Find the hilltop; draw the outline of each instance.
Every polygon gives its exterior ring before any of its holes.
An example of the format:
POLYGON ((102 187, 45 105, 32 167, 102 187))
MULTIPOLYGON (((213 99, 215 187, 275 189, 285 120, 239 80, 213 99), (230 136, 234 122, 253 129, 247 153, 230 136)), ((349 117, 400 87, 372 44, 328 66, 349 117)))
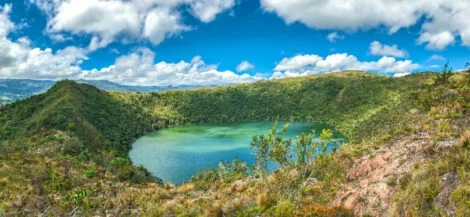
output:
POLYGON ((0 107, 0 178, 0 197, 4 199, 0 206, 0 214, 28 216, 33 214, 60 215, 65 214, 89 215, 196 216, 287 216, 294 214, 301 217, 313 212, 316 216, 350 216, 354 214, 432 216, 442 213, 449 215, 465 215, 470 209, 465 205, 468 198, 470 163, 468 159, 469 148, 469 100, 468 76, 462 73, 454 75, 447 83, 435 84, 436 73, 424 73, 396 78, 361 72, 344 72, 265 81, 221 87, 141 93, 106 92, 89 85, 67 80, 57 83, 45 93, 0 107), (184 124, 242 120, 284 120, 319 121, 331 124, 351 140, 331 155, 320 157, 310 162, 311 178, 303 179, 299 166, 285 167, 267 177, 247 176, 244 169, 236 163, 198 174, 189 183, 176 187, 168 183, 163 185, 143 168, 132 166, 127 153, 133 141, 142 135, 153 130, 184 124), (230 173, 224 172, 223 168, 229 168, 230 173))
MULTIPOLYGON (((27 98, 31 96, 46 92, 50 88, 56 84, 56 81, 50 80, 43 80, 21 79, 0 79, 0 103, 10 103, 19 100, 27 98)), ((161 91, 171 89, 179 90, 180 89, 187 89, 201 87, 197 85, 191 85, 165 86, 137 86, 123 85, 105 80, 85 80, 81 79, 79 80, 75 80, 75 82, 84 84, 88 84, 96 87, 102 90, 110 91, 123 92, 146 92, 161 91)))

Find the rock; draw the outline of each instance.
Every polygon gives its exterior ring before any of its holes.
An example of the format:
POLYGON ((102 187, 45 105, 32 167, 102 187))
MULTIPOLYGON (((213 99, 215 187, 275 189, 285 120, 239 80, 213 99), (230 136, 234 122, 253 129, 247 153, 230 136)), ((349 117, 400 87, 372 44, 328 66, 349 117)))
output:
POLYGON ((456 139, 451 139, 453 140, 440 141, 436 143, 437 147, 446 149, 447 148, 448 148, 458 145, 458 140, 456 139))
POLYGON ((246 182, 242 180, 238 180, 234 182, 231 187, 232 192, 235 191, 237 191, 241 189, 243 185, 244 186, 246 183, 246 182))
POLYGON ((447 173, 442 176, 440 181, 443 187, 441 191, 434 200, 434 202, 446 212, 447 216, 454 216, 455 214, 455 206, 451 204, 450 203, 449 199, 454 190, 460 185, 459 177, 454 173, 447 173))

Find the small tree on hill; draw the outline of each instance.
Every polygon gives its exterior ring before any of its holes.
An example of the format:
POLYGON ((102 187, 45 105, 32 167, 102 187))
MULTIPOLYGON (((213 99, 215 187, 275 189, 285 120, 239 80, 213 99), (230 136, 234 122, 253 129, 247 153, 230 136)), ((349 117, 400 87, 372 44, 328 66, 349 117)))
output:
POLYGON ((255 167, 255 171, 259 173, 264 176, 267 172, 267 165, 269 160, 278 163, 282 167, 287 166, 292 155, 290 149, 292 143, 291 139, 286 139, 286 134, 289 126, 287 123, 283 128, 282 133, 277 133, 277 121, 274 126, 270 131, 268 135, 264 135, 254 136, 250 145, 250 149, 255 150, 256 160, 255 167))
POLYGON ((451 67, 449 70, 449 63, 446 63, 444 66, 443 71, 436 76, 435 80, 435 84, 438 85, 444 84, 448 84, 449 82, 450 77, 453 76, 453 71, 451 67))
POLYGON ((250 144, 250 149, 255 150, 256 160, 254 167, 254 170, 258 173, 264 176, 266 174, 267 170, 267 166, 268 158, 270 150, 269 142, 269 138, 267 138, 263 135, 258 135, 260 136, 254 136, 251 143, 250 144))

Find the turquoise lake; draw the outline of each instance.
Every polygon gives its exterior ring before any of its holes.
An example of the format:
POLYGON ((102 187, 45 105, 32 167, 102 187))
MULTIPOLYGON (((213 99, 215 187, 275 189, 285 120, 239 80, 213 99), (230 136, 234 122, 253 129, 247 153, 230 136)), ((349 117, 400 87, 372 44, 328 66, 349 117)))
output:
MULTIPOLYGON (((255 122, 237 122, 210 124, 201 124, 170 128, 156 131, 140 138, 134 143, 129 155, 135 165, 142 165, 155 176, 172 183, 179 184, 186 182, 199 171, 203 169, 216 168, 220 161, 231 161, 237 158, 247 162, 252 165, 256 159, 250 150, 249 145, 253 136, 261 134, 267 134, 274 125, 274 122, 268 121, 257 121, 255 122)), ((293 139, 302 132, 310 132, 314 129, 317 135, 324 129, 334 129, 330 126, 322 123, 300 122, 291 122, 279 121, 278 126, 279 131, 288 122, 290 126, 287 132, 287 136, 293 139)), ((342 136, 335 132, 334 136, 335 142, 342 143, 342 136)), ((329 150, 338 146, 337 144, 330 144, 329 150)))

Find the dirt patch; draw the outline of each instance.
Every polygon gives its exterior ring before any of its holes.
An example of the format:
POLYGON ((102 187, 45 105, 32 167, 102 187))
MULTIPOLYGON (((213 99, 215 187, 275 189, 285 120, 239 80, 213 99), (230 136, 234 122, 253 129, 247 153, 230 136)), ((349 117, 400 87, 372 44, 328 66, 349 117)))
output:
POLYGON ((339 191, 331 205, 335 206, 342 205, 353 210, 356 215, 368 214, 374 216, 392 216, 392 211, 391 200, 401 176, 406 173, 417 163, 423 163, 427 161, 426 156, 423 152, 423 147, 431 143, 431 139, 430 134, 415 134, 400 138, 393 139, 379 149, 375 154, 371 155, 365 156, 355 161, 354 165, 347 175, 347 184, 343 185, 341 190, 339 191))

